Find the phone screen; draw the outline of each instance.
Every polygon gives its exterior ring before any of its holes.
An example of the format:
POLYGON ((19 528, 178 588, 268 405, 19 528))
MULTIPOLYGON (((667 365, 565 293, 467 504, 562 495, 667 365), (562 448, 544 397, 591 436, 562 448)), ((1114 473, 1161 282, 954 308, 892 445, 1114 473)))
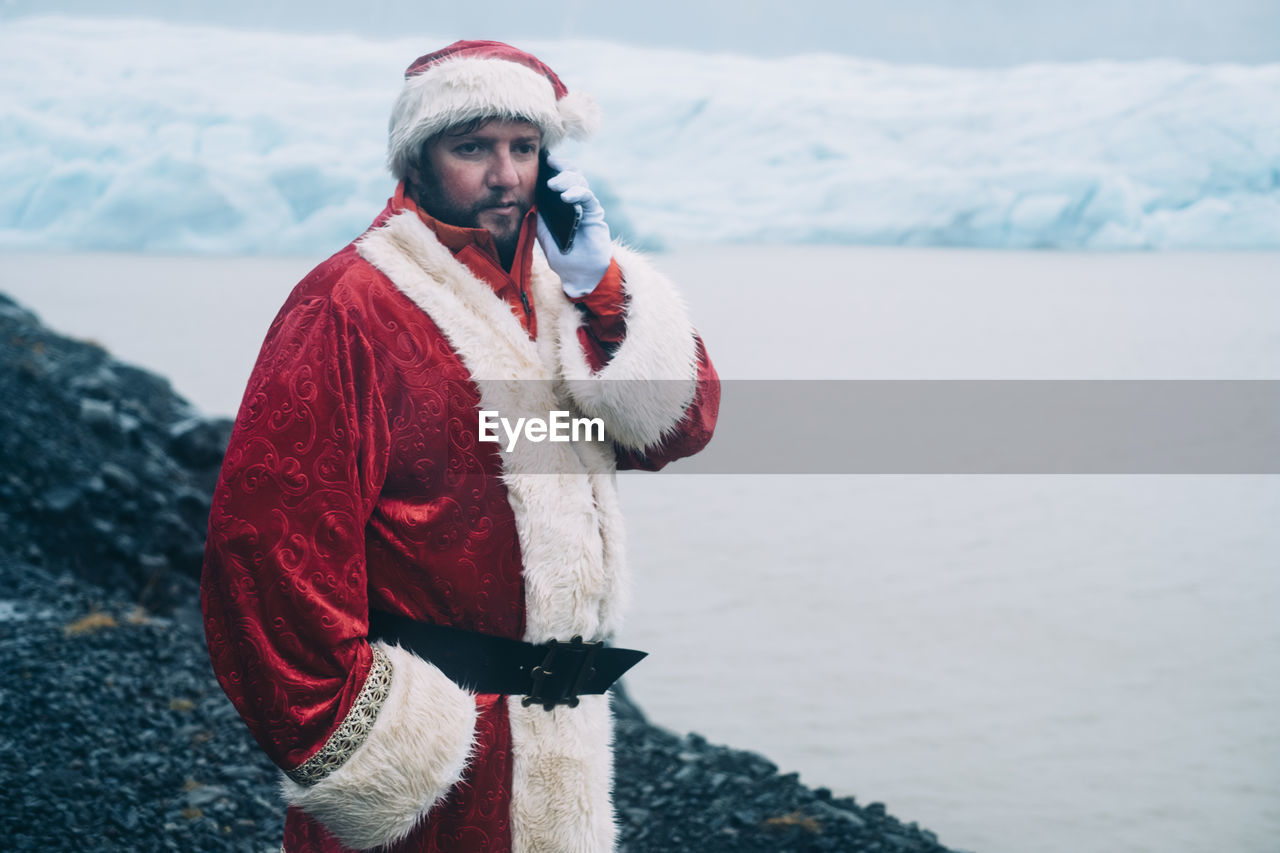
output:
POLYGON ((564 202, 559 193, 547 187, 547 181, 558 173, 547 161, 545 149, 541 154, 535 200, 538 211, 562 254, 566 254, 571 250, 576 232, 582 213, 581 206, 564 202))

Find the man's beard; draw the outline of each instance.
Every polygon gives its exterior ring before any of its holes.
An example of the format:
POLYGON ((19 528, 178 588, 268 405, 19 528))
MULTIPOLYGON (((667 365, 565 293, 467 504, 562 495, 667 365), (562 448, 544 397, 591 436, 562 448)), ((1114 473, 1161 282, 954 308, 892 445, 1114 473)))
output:
MULTIPOLYGON (((410 193, 418 207, 437 220, 453 226, 476 229, 486 227, 479 223, 479 215, 487 208, 496 206, 503 202, 513 200, 505 192, 498 190, 480 202, 470 205, 459 205, 449 198, 430 169, 423 169, 422 184, 409 187, 410 193)), ((522 225, 531 205, 524 203, 518 199, 514 199, 517 208, 511 219, 510 229, 497 233, 489 229, 501 262, 509 270, 518 245, 522 225)))

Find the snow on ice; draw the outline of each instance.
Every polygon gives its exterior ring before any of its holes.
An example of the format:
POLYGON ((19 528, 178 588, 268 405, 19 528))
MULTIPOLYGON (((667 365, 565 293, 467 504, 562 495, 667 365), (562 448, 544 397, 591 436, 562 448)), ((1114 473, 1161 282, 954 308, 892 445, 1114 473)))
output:
MULTIPOLYGON (((663 247, 745 242, 1087 248, 1280 248, 1280 65, 1197 65, 1174 61, 1059 63, 979 70, 893 64, 825 54, 771 60, 562 40, 523 44, 601 102, 606 122, 594 141, 568 150, 594 181, 616 227, 636 241, 663 247)), ((366 227, 393 188, 383 163, 386 119, 407 62, 445 39, 376 40, 357 36, 268 33, 142 21, 42 17, 6 22, 0 44, 0 248, 242 253, 327 253, 366 227)))

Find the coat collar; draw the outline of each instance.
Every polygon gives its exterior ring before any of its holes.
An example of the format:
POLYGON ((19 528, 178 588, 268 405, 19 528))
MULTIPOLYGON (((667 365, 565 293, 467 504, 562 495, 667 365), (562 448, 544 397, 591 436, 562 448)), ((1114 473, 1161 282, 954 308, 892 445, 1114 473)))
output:
POLYGON ((507 302, 453 253, 414 211, 394 211, 390 205, 374 226, 356 242, 357 253, 387 276, 396 287, 436 321, 457 352, 461 353, 473 375, 484 378, 519 379, 551 379, 556 373, 556 330, 566 321, 576 322, 580 315, 559 287, 558 280, 539 256, 531 259, 530 291, 536 312, 547 320, 547 332, 536 341, 530 338, 507 302))
POLYGON ((509 270, 502 266, 493 236, 486 229, 454 226, 435 218, 418 206, 407 189, 405 181, 400 181, 388 205, 387 214, 406 212, 416 215, 441 244, 469 269, 476 278, 488 284, 519 318, 531 337, 537 337, 536 314, 530 310, 527 295, 531 285, 536 227, 536 209, 530 208, 522 222, 514 259, 509 270))

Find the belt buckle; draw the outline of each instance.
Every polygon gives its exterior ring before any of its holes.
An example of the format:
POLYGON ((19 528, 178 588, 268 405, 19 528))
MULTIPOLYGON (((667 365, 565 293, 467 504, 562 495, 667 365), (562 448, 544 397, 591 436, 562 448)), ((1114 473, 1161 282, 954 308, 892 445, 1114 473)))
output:
POLYGON ((578 693, 595 673, 592 664, 597 653, 603 646, 603 642, 584 642, 581 635, 576 635, 566 644, 553 639, 547 642, 547 652, 541 664, 532 669, 532 690, 521 699, 522 707, 528 707, 536 703, 542 704, 544 710, 551 711, 557 704, 565 704, 572 708, 579 704, 578 693), (564 672, 566 666, 577 668, 564 672))

